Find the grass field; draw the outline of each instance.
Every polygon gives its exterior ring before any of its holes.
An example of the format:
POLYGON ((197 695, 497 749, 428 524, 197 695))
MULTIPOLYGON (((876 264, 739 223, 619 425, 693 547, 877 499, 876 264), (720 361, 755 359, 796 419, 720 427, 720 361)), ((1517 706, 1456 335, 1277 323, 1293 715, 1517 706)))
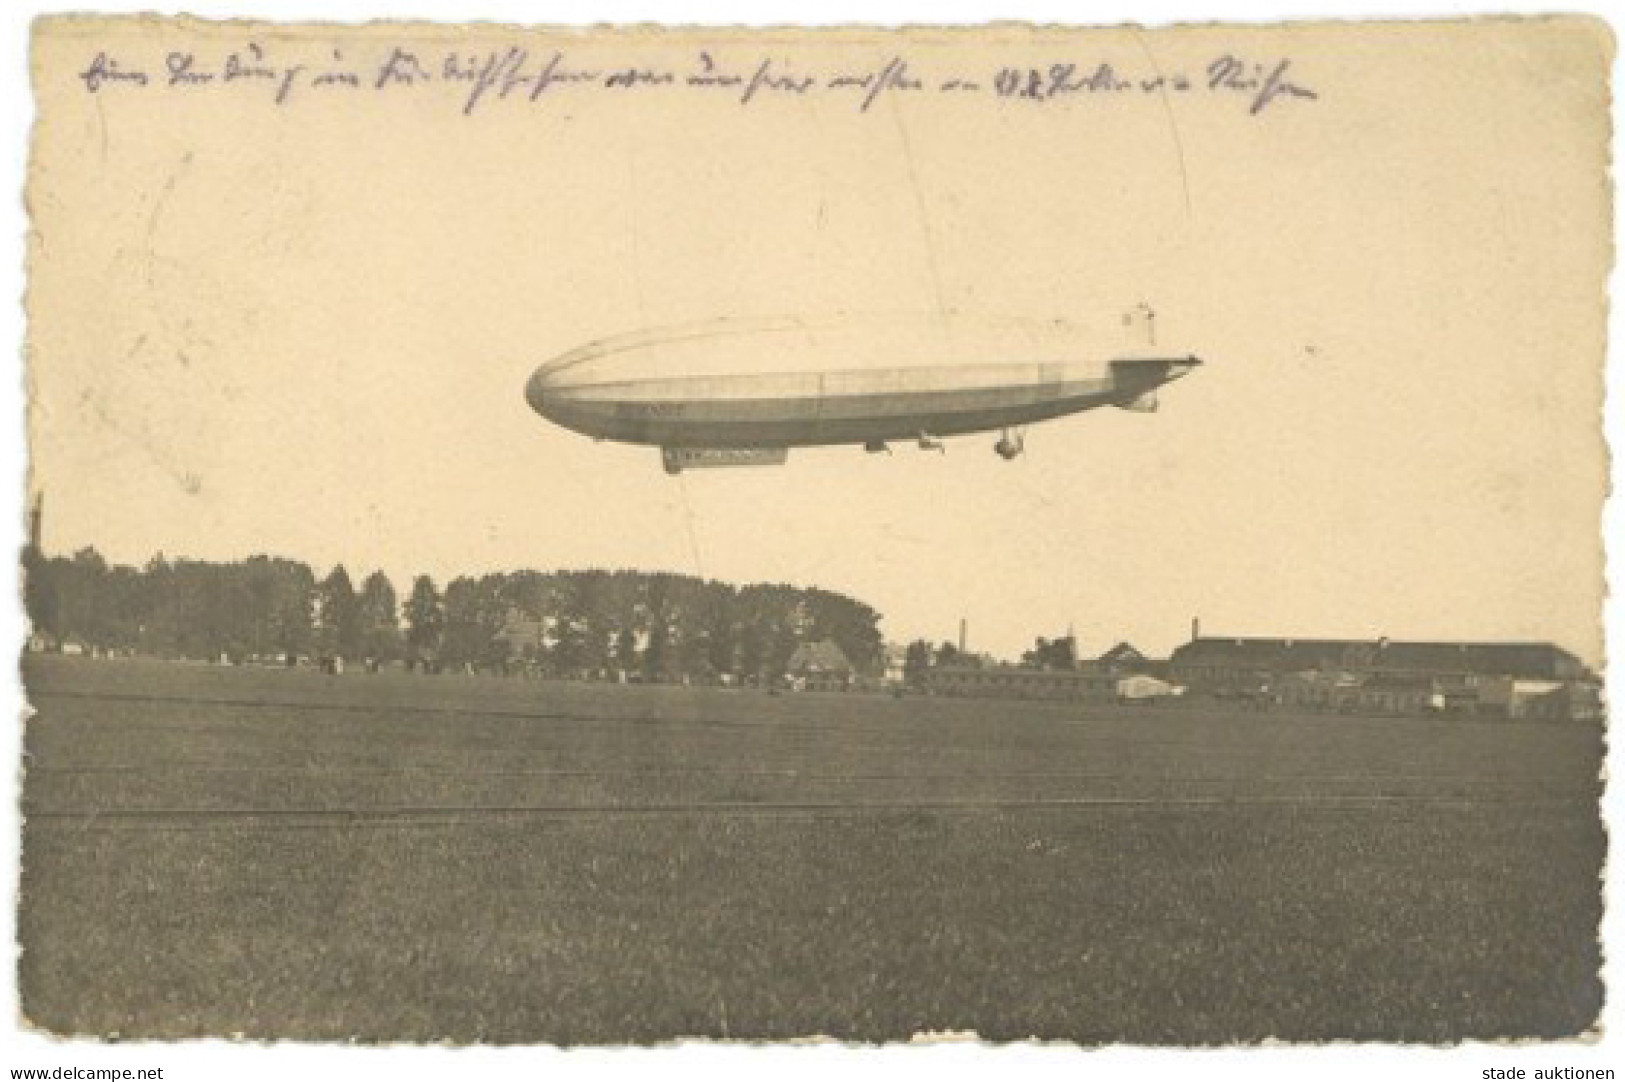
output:
POLYGON ((20 977, 25 1012, 34 1024, 59 1033, 581 1043, 651 1042, 680 1036, 902 1038, 921 1030, 978 1030, 984 1037, 1180 1043, 1347 1038, 1440 1042, 1487 1036, 1576 1034, 1593 1025, 1601 1005, 1598 940, 1604 838, 1597 812, 1602 741, 1595 727, 1457 720, 1352 718, 614 686, 402 674, 351 675, 33 658, 24 675, 37 715, 27 723, 20 977))

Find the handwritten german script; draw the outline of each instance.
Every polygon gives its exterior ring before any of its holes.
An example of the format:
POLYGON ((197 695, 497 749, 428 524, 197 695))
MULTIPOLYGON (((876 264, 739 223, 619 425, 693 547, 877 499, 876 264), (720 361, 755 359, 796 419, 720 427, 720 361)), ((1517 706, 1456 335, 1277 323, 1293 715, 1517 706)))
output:
POLYGON ((520 104, 544 105, 585 93, 621 95, 666 94, 712 95, 748 108, 777 100, 823 96, 845 99, 856 113, 868 113, 887 97, 956 97, 1038 106, 1057 102, 1159 96, 1202 97, 1232 105, 1255 117, 1290 103, 1315 103, 1320 97, 1284 57, 1253 58, 1222 52, 1194 69, 1158 70, 1147 57, 1143 67, 1100 59, 1057 57, 1036 64, 991 62, 977 70, 937 70, 931 63, 898 54, 859 69, 821 70, 786 53, 754 54, 740 48, 698 49, 679 63, 636 63, 577 58, 567 50, 511 46, 473 50, 387 44, 365 56, 340 48, 280 47, 251 41, 214 53, 178 49, 150 57, 95 50, 74 74, 86 93, 190 94, 231 92, 260 95, 279 106, 294 107, 326 97, 437 93, 468 117, 490 108, 520 104))

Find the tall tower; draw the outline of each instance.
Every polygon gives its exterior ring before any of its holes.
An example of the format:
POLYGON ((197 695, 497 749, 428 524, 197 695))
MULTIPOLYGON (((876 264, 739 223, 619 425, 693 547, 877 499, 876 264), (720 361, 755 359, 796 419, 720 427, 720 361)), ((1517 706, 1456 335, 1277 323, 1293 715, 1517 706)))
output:
POLYGON ((43 491, 36 493, 28 514, 28 550, 32 553, 38 555, 42 554, 43 513, 43 491))

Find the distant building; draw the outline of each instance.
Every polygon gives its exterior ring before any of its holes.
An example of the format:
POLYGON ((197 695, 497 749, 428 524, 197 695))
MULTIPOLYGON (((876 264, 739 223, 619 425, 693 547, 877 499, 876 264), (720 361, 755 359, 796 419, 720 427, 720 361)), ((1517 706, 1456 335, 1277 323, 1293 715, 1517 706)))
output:
POLYGON ((1147 658, 1132 645, 1122 641, 1096 660, 1078 660, 1072 668, 1058 669, 1000 664, 985 656, 961 658, 951 665, 934 666, 923 674, 925 690, 930 694, 954 697, 997 697, 1032 700, 1109 702, 1122 697, 1120 686, 1125 677, 1143 677, 1130 686, 1131 694, 1162 697, 1176 693, 1169 683, 1153 676, 1164 664, 1147 658))
POLYGON ((1166 681, 1144 673, 1136 673, 1118 678, 1116 684, 1116 696, 1120 701, 1132 703, 1147 703, 1175 697, 1184 690, 1166 681))
POLYGON ((883 649, 883 679, 887 685, 899 685, 905 682, 906 672, 907 646, 902 644, 886 644, 883 649))
POLYGON ((1355 704, 1358 712, 1377 714, 1422 714, 1439 708, 1440 701, 1435 692, 1434 677, 1424 673, 1394 672, 1377 672, 1366 677, 1357 687, 1355 704))
POLYGON ((1525 701, 1523 717, 1558 720, 1600 721, 1605 714, 1600 684, 1587 681, 1572 681, 1544 694, 1531 697, 1525 701))
POLYGON ((510 613, 508 619, 493 637, 505 645, 509 660, 537 657, 545 647, 547 626, 544 621, 527 617, 515 611, 510 613))
POLYGON ((1602 717, 1602 701, 1599 687, 1591 682, 1538 680, 1492 677, 1478 682, 1479 712, 1501 715, 1514 719, 1545 720, 1594 720, 1602 717))
POLYGON ((786 665, 786 674, 803 689, 811 691, 844 691, 851 688, 855 674, 855 668, 836 642, 828 639, 800 644, 792 654, 786 665))
POLYGON ((1563 648, 1547 643, 1456 643, 1347 640, 1239 638, 1198 638, 1175 649, 1169 661, 1175 680, 1197 686, 1241 686, 1295 672, 1324 671, 1415 673, 1437 676, 1512 676, 1531 679, 1582 680, 1590 675, 1577 657, 1563 648))
POLYGON ((1337 712, 1351 709, 1356 705, 1360 681, 1358 677, 1339 671, 1309 671, 1286 674, 1276 681, 1275 691, 1282 706, 1296 710, 1337 712))
POLYGON ((1128 642, 1120 642, 1098 658, 1099 664, 1114 672, 1127 674, 1143 672, 1157 664, 1128 642))
POLYGON ((1588 717, 1601 715, 1594 678, 1573 653, 1549 643, 1453 643, 1307 639, 1199 638, 1176 649, 1169 663, 1174 679, 1197 691, 1222 696, 1266 697, 1290 708, 1350 713, 1405 714, 1435 712, 1496 714, 1511 717, 1588 717))
POLYGON ((1087 661, 1074 670, 1048 670, 1001 665, 984 667, 954 665, 932 667, 923 674, 925 690, 930 694, 954 697, 995 697, 1044 700, 1083 700, 1110 701, 1116 694, 1116 676, 1097 663, 1087 661))

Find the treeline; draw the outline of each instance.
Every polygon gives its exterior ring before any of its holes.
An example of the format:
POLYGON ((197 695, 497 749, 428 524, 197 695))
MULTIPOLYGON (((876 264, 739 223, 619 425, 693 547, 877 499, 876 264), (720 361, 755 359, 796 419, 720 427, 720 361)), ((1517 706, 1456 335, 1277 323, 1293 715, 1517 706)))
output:
POLYGON ((87 649, 180 658, 248 660, 333 657, 421 663, 439 666, 525 667, 557 676, 586 677, 626 672, 653 679, 780 676, 800 643, 833 639, 861 673, 877 673, 883 661, 878 612, 862 602, 828 591, 777 585, 734 586, 684 575, 622 571, 524 571, 458 577, 441 588, 428 576, 417 576, 404 596, 381 570, 356 583, 342 564, 321 578, 305 563, 265 555, 228 563, 155 557, 142 568, 110 564, 91 547, 65 558, 25 553, 25 601, 36 635, 52 646, 75 642, 87 649))
MULTIPOLYGON (((922 684, 928 671, 933 668, 980 668, 992 660, 980 655, 961 652, 955 644, 946 641, 934 647, 929 641, 921 639, 909 643, 905 650, 903 665, 903 677, 906 683, 915 686, 922 684)), ((1018 668, 1054 671, 1072 671, 1078 667, 1076 639, 1071 634, 1057 639, 1036 638, 1034 647, 1022 653, 1018 668)))

